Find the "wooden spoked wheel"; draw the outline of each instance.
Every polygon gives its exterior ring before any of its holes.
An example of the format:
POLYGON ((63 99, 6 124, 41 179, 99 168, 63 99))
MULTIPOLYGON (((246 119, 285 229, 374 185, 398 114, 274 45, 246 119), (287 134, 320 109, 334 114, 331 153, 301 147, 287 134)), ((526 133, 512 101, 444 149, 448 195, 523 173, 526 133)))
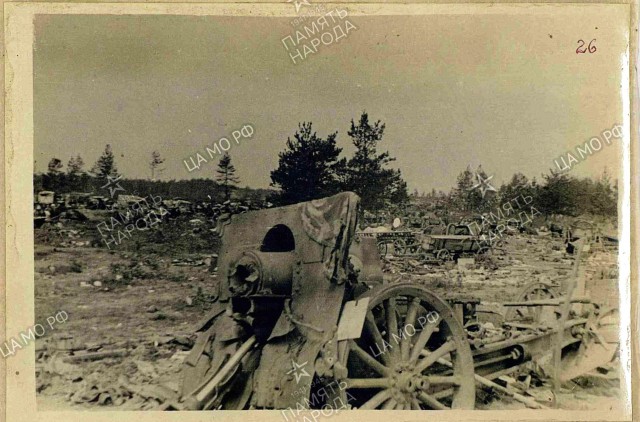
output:
POLYGON ((477 257, 478 256, 491 256, 493 251, 492 252, 492 248, 488 246, 480 246, 476 252, 477 257))
POLYGON ((377 246, 379 254, 381 257, 385 257, 387 255, 388 251, 388 244, 383 241, 381 241, 377 243, 377 246))
MULTIPOLYGON (((517 307, 509 307, 505 315, 505 320, 509 322, 536 323, 553 323, 557 318, 555 307, 531 306, 519 306, 517 307)), ((560 296, 554 285, 544 282, 534 282, 527 285, 521 290, 517 296, 516 301, 521 302, 549 299, 554 299, 560 296)))
POLYGON ((394 255, 398 256, 399 255, 403 255, 408 253, 407 244, 408 243, 404 240, 406 239, 398 238, 399 239, 394 239, 393 244, 394 255))
POLYGON ((473 409, 475 400, 474 367, 470 348, 462 325, 456 320, 450 307, 443 301, 425 288, 409 283, 400 283, 374 289, 364 294, 370 298, 369 306, 362 334, 359 339, 343 341, 339 348, 339 360, 347 369, 343 399, 352 407, 362 409, 440 410, 451 409, 473 409))
POLYGON ((451 255, 449 251, 445 249, 440 249, 436 254, 436 258, 441 261, 447 261, 451 260, 451 255))

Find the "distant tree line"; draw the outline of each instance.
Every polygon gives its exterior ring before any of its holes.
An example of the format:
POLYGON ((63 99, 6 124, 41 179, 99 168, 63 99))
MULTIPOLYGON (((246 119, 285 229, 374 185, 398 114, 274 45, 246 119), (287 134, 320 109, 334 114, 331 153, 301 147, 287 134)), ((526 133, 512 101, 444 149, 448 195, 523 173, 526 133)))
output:
POLYGON ((274 194, 272 190, 262 189, 241 188, 237 186, 241 181, 235 174, 235 169, 228 154, 223 155, 216 171, 215 180, 207 178, 184 180, 174 180, 164 181, 156 180, 156 175, 164 170, 161 166, 165 161, 157 151, 153 151, 149 162, 150 180, 121 178, 116 165, 114 154, 110 145, 106 145, 104 151, 89 171, 84 171, 84 161, 79 155, 69 158, 65 172, 63 162, 58 158, 53 158, 49 161, 47 173, 34 175, 34 193, 44 190, 53 191, 61 194, 74 192, 81 193, 89 193, 99 196, 109 196, 111 192, 105 187, 109 182, 110 177, 112 181, 117 179, 117 183, 123 190, 118 189, 114 194, 138 195, 143 196, 151 194, 158 195, 163 198, 175 198, 179 197, 191 201, 209 201, 222 202, 230 200, 234 191, 237 199, 258 202, 264 201, 274 194))
MULTIPOLYGON (((158 195, 165 199, 179 197, 192 201, 196 200, 221 202, 233 198, 260 201, 267 199, 278 205, 291 204, 329 196, 342 191, 353 191, 360 196, 363 209, 374 212, 384 209, 400 209, 410 201, 415 203, 418 199, 417 190, 410 198, 400 170, 389 167, 395 159, 387 152, 379 152, 379 144, 383 139, 385 124, 380 121, 372 122, 364 111, 357 122, 352 119, 348 135, 356 150, 351 157, 341 157, 342 149, 337 146, 337 132, 330 133, 324 139, 314 131, 311 122, 302 122, 292 137, 287 139, 284 150, 279 153, 278 167, 270 172, 273 190, 244 188, 239 187, 240 180, 228 154, 222 156, 213 178, 161 181, 155 177, 165 169, 161 167, 165 160, 154 150, 149 161, 150 179, 119 179, 118 183, 125 190, 117 192, 123 194, 158 195)), ((599 179, 578 178, 566 173, 557 173, 552 170, 539 181, 535 179, 530 180, 521 173, 514 174, 510 181, 497 188, 491 186, 491 177, 480 167, 474 172, 468 167, 457 176, 456 184, 449 193, 433 191, 419 197, 421 201, 435 203, 449 211, 468 213, 480 213, 489 212, 519 196, 532 198, 531 205, 544 215, 564 215, 573 216, 585 214, 617 216, 617 182, 612 182, 606 170, 599 179)), ((80 192, 106 196, 110 193, 104 187, 108 180, 120 177, 111 146, 107 146, 90 171, 84 171, 84 160, 78 155, 69 158, 65 172, 63 162, 57 158, 51 158, 46 174, 34 174, 34 191, 49 190, 59 193, 80 192)))
MULTIPOLYGON (((337 132, 332 133, 323 139, 313 130, 311 122, 302 122, 292 138, 287 139, 285 150, 279 153, 278 167, 271 172, 271 185, 277 190, 255 193, 237 188, 240 182, 230 156, 226 153, 220 159, 214 180, 206 179, 175 181, 157 181, 155 176, 163 170, 159 167, 165 162, 158 152, 153 151, 149 164, 151 180, 137 180, 123 179, 118 183, 129 194, 140 192, 157 194, 163 197, 182 197, 188 200, 198 199, 204 200, 213 195, 220 200, 229 200, 234 192, 236 197, 240 194, 251 197, 263 197, 266 192, 270 194, 269 200, 278 205, 292 204, 328 196, 344 191, 353 191, 360 196, 363 209, 375 211, 389 206, 406 203, 408 199, 407 187, 400 170, 389 167, 395 159, 387 152, 378 152, 379 143, 383 140, 385 125, 381 121, 371 122, 367 113, 363 112, 357 122, 352 119, 350 128, 347 133, 356 149, 352 157, 341 157, 342 149, 336 144, 337 132)), ((34 190, 51 190, 59 193, 76 192, 100 192, 101 188, 119 175, 111 145, 106 145, 105 150, 88 173, 83 170, 84 162, 80 156, 71 157, 64 173, 61 159, 55 158, 51 160, 46 174, 35 176, 34 190)))
POLYGON ((584 178, 579 178, 566 173, 551 172, 542 176, 540 183, 535 178, 531 180, 521 173, 514 174, 509 182, 503 184, 494 191, 486 190, 484 196, 478 184, 478 175, 483 181, 488 178, 486 173, 480 166, 474 173, 468 166, 457 178, 456 186, 448 193, 432 191, 422 197, 440 203, 442 207, 462 212, 481 213, 490 212, 516 198, 521 197, 531 198, 531 206, 546 216, 557 215, 575 216, 587 214, 605 216, 617 216, 618 191, 616 181, 612 182, 611 178, 606 169, 598 179, 584 178))
MULTIPOLYGON (((116 192, 116 195, 134 195, 145 196, 149 194, 158 195, 165 199, 181 198, 190 201, 201 201, 221 203, 227 200, 224 186, 211 179, 204 178, 184 180, 153 181, 145 179, 123 179, 117 181, 124 190, 116 192)), ((48 174, 35 174, 34 179, 34 193, 46 190, 62 194, 74 192, 81 193, 88 193, 109 198, 109 190, 102 187, 107 183, 88 175, 82 175, 72 183, 68 183, 66 178, 63 186, 56 189, 50 182, 48 174)), ((255 189, 247 187, 234 187, 232 200, 260 202, 267 200, 275 193, 272 189, 255 189)))

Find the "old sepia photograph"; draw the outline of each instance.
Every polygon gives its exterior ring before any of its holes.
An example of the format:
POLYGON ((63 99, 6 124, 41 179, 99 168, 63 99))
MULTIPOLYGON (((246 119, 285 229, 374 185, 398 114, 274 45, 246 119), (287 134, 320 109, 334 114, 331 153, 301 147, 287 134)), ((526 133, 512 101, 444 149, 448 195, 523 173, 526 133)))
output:
MULTIPOLYGON (((14 36, 28 45, 10 51, 24 51, 32 73, 7 73, 29 88, 29 136, 10 131, 6 150, 12 176, 7 178, 8 238, 15 229, 22 246, 8 249, 8 312, 7 331, 0 348, 6 367, 22 362, 9 383, 33 398, 36 412, 167 411, 201 411, 223 419, 226 410, 270 411, 269 421, 316 422, 344 414, 363 419, 361 410, 394 410, 416 421, 432 417, 422 411, 476 410, 480 420, 492 411, 520 411, 549 421, 548 412, 578 412, 570 419, 631 420, 630 281, 629 4, 499 5, 358 5, 292 0, 273 5, 158 5, 154 10, 120 5, 40 9, 45 4, 15 7, 14 36), (14 309, 10 295, 21 295, 29 306, 14 309)), ((8 110, 20 122, 20 105, 8 110)))

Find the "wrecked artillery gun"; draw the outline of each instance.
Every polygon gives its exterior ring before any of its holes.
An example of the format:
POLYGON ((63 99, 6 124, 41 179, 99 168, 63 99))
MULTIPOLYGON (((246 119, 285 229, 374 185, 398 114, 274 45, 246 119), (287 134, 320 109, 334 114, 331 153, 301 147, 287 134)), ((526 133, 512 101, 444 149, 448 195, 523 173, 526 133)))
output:
MULTIPOLYGON (((477 377, 489 382, 550 349, 554 328, 526 321, 526 312, 515 313, 519 323, 485 339, 472 329, 476 303, 455 302, 452 306, 418 283, 383 284, 375 239, 355 239, 359 197, 348 192, 319 200, 236 215, 223 225, 219 267, 219 298, 199 325, 199 336, 184 364, 180 397, 162 407, 166 410, 241 409, 357 408, 362 409, 470 409, 474 407, 477 377)), ((581 319, 569 319, 564 329, 567 348, 587 341, 591 319, 581 314, 581 319)), ((546 301, 563 302, 554 296, 546 301)))
POLYGON ((360 232, 356 233, 357 239, 368 238, 375 239, 380 257, 385 258, 389 253, 398 258, 411 258, 426 263, 440 263, 452 260, 456 261, 462 257, 470 257, 491 254, 493 250, 492 243, 487 237, 473 233, 469 225, 463 224, 449 224, 443 233, 437 231, 427 234, 417 231, 400 231, 360 232))

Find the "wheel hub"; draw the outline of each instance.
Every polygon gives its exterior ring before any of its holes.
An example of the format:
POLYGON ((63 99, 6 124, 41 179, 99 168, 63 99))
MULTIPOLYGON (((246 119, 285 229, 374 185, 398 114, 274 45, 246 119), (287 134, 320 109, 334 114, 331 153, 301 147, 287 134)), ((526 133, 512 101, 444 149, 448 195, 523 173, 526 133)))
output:
POLYGON ((428 388, 429 384, 427 377, 423 376, 412 368, 405 364, 403 364, 396 367, 392 376, 392 385, 396 391, 400 393, 413 395, 418 390, 422 390, 428 388))
POLYGON ((415 391, 416 387, 413 381, 413 375, 409 372, 401 371, 396 373, 394 377, 397 389, 402 392, 407 393, 411 393, 415 391))

